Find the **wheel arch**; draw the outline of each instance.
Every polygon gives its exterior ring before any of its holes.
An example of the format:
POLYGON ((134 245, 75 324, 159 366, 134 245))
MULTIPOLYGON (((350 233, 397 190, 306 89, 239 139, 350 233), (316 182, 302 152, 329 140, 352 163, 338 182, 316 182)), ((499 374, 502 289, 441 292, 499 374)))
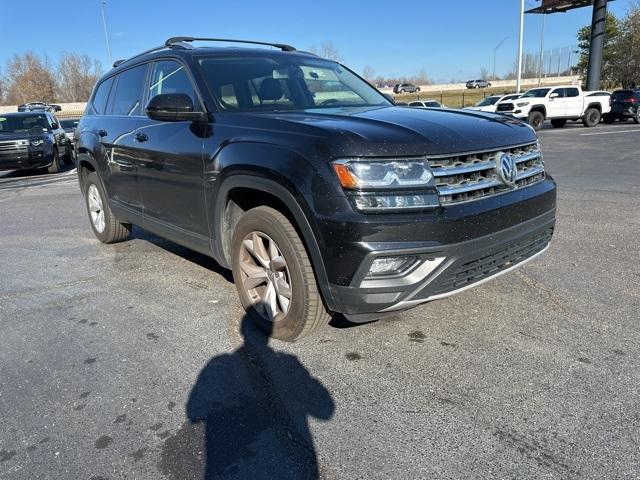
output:
POLYGON ((536 104, 538 105, 534 105, 530 108, 529 113, 534 112, 539 112, 543 114, 546 120, 547 115, 546 106, 542 104, 536 104))
POLYGON ((296 229, 310 257, 317 283, 325 303, 330 310, 335 310, 335 303, 330 291, 328 279, 321 252, 316 236, 299 202, 285 185, 274 180, 258 176, 239 173, 227 176, 220 187, 216 196, 213 231, 213 249, 216 260, 225 267, 230 268, 230 241, 235 227, 241 215, 248 209, 261 205, 271 206, 285 215, 291 222, 296 229))

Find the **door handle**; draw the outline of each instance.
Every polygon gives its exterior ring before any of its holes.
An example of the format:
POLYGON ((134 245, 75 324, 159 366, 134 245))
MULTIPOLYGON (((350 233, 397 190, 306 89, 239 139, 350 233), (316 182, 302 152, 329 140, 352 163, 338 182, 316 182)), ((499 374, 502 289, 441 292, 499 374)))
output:
POLYGON ((108 135, 108 134, 105 130, 101 129, 97 131, 97 133, 100 137, 104 137, 108 135))
POLYGON ((134 138, 136 141, 141 143, 144 142, 148 141, 148 137, 146 134, 142 133, 137 133, 134 138))

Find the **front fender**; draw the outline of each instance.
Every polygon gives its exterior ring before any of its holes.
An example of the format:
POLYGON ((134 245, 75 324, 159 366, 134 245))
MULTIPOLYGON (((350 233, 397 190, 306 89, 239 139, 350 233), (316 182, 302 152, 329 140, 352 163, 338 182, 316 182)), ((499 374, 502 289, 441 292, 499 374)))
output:
POLYGON ((296 152, 276 145, 248 142, 228 144, 210 161, 206 173, 208 191, 207 196, 208 210, 213 221, 210 226, 214 256, 222 266, 229 267, 229 260, 226 256, 223 241, 225 211, 230 193, 234 188, 248 188, 264 192, 275 197, 284 204, 293 218, 307 248, 316 276, 320 290, 329 309, 333 309, 333 303, 328 287, 328 281, 321 248, 318 242, 318 229, 312 212, 316 209, 315 205, 309 205, 308 201, 321 202, 324 195, 334 194, 335 186, 324 180, 325 176, 306 159, 296 152), (325 194, 318 196, 318 192, 325 194))

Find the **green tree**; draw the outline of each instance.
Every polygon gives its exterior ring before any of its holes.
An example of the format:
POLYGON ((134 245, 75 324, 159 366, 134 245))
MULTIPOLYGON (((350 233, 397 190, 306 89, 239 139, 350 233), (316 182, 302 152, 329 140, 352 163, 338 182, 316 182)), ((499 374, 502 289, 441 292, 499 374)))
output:
POLYGON ((619 33, 613 45, 614 54, 612 60, 611 68, 615 85, 619 85, 625 87, 637 87, 640 83, 640 5, 634 5, 623 19, 619 23, 619 33))
MULTIPOLYGON (((614 82, 615 75, 613 71, 613 65, 617 54, 616 43, 620 34, 620 20, 612 13, 608 11, 605 26, 605 35, 602 68, 602 80, 609 83, 614 82)), ((585 75, 587 68, 590 45, 591 25, 587 25, 579 29, 577 36, 580 55, 577 65, 578 71, 585 75)))

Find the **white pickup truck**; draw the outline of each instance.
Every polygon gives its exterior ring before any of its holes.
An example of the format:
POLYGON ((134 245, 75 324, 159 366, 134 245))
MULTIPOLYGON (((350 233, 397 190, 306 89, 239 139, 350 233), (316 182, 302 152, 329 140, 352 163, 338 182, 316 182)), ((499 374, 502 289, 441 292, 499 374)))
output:
POLYGON ((524 119, 536 130, 540 129, 543 125, 545 120, 549 119, 554 127, 560 128, 564 126, 568 120, 581 120, 586 127, 595 127, 600 121, 602 114, 609 111, 609 96, 604 92, 583 92, 579 86, 569 86, 545 87, 530 89, 519 98, 509 102, 500 102, 496 109, 497 113, 507 114, 524 119))

